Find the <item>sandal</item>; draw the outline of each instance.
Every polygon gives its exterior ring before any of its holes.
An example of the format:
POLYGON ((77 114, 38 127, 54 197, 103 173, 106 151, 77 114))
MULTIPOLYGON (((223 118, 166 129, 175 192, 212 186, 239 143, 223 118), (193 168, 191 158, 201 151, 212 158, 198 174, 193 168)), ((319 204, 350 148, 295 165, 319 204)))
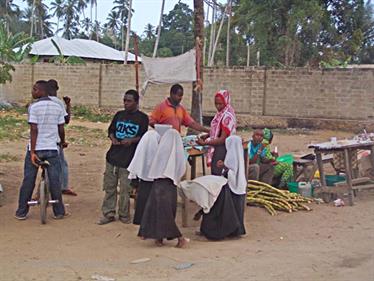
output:
POLYGON ((62 190, 62 194, 66 195, 77 196, 77 193, 72 190, 69 188, 65 190, 62 190))

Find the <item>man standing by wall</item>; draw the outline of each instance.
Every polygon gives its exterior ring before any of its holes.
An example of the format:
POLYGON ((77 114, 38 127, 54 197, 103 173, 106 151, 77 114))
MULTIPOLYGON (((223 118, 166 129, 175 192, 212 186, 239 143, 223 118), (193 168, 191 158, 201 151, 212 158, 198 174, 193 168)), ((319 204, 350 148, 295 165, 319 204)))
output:
POLYGON ((168 124, 173 126, 173 128, 180 132, 182 125, 193 129, 197 131, 209 133, 210 130, 204 127, 192 119, 190 115, 182 105, 180 104, 183 97, 183 87, 179 84, 174 84, 170 90, 170 96, 163 101, 163 102, 156 106, 150 116, 150 125, 153 126, 156 124, 168 124))
POLYGON ((138 142, 148 129, 149 120, 146 114, 138 110, 139 96, 138 92, 134 90, 128 90, 124 96, 124 110, 117 112, 110 125, 108 131, 108 135, 112 142, 111 146, 106 155, 106 166, 103 183, 103 188, 105 192, 105 196, 103 201, 102 208, 103 217, 96 223, 102 225, 115 221, 117 199, 117 186, 119 181, 119 193, 118 212, 119 220, 124 223, 131 223, 131 219, 129 210, 131 186, 128 178, 129 174, 127 168, 133 158, 138 142))

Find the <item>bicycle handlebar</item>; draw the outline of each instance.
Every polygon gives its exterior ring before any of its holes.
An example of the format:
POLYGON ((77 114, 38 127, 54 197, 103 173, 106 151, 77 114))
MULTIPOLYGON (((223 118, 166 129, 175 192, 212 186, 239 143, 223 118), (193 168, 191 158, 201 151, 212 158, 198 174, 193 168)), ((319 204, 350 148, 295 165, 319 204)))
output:
POLYGON ((42 160, 37 160, 36 163, 43 168, 46 167, 48 167, 50 164, 47 160, 41 161, 42 160))

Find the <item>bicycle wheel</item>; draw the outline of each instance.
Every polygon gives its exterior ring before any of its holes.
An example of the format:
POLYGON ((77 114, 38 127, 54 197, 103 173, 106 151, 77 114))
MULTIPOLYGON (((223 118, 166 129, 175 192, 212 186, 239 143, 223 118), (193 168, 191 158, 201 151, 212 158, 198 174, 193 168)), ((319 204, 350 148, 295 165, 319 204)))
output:
POLYGON ((42 224, 45 224, 46 222, 47 213, 48 199, 48 177, 46 172, 45 175, 44 179, 41 180, 40 185, 40 196, 39 200, 40 204, 40 219, 42 224))

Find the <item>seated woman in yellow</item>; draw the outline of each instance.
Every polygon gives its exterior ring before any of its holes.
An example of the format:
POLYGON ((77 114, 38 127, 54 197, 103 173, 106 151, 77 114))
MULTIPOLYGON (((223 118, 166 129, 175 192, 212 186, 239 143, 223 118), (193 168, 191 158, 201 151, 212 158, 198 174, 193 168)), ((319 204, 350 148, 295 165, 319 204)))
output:
POLYGON ((287 187, 287 183, 293 180, 293 169, 292 164, 287 163, 283 162, 277 162, 276 159, 279 155, 276 153, 271 151, 270 145, 273 139, 273 134, 271 130, 266 128, 263 131, 263 143, 267 149, 266 150, 267 153, 266 158, 270 159, 273 161, 274 169, 274 178, 276 178, 280 179, 279 185, 277 185, 281 188, 287 187))

